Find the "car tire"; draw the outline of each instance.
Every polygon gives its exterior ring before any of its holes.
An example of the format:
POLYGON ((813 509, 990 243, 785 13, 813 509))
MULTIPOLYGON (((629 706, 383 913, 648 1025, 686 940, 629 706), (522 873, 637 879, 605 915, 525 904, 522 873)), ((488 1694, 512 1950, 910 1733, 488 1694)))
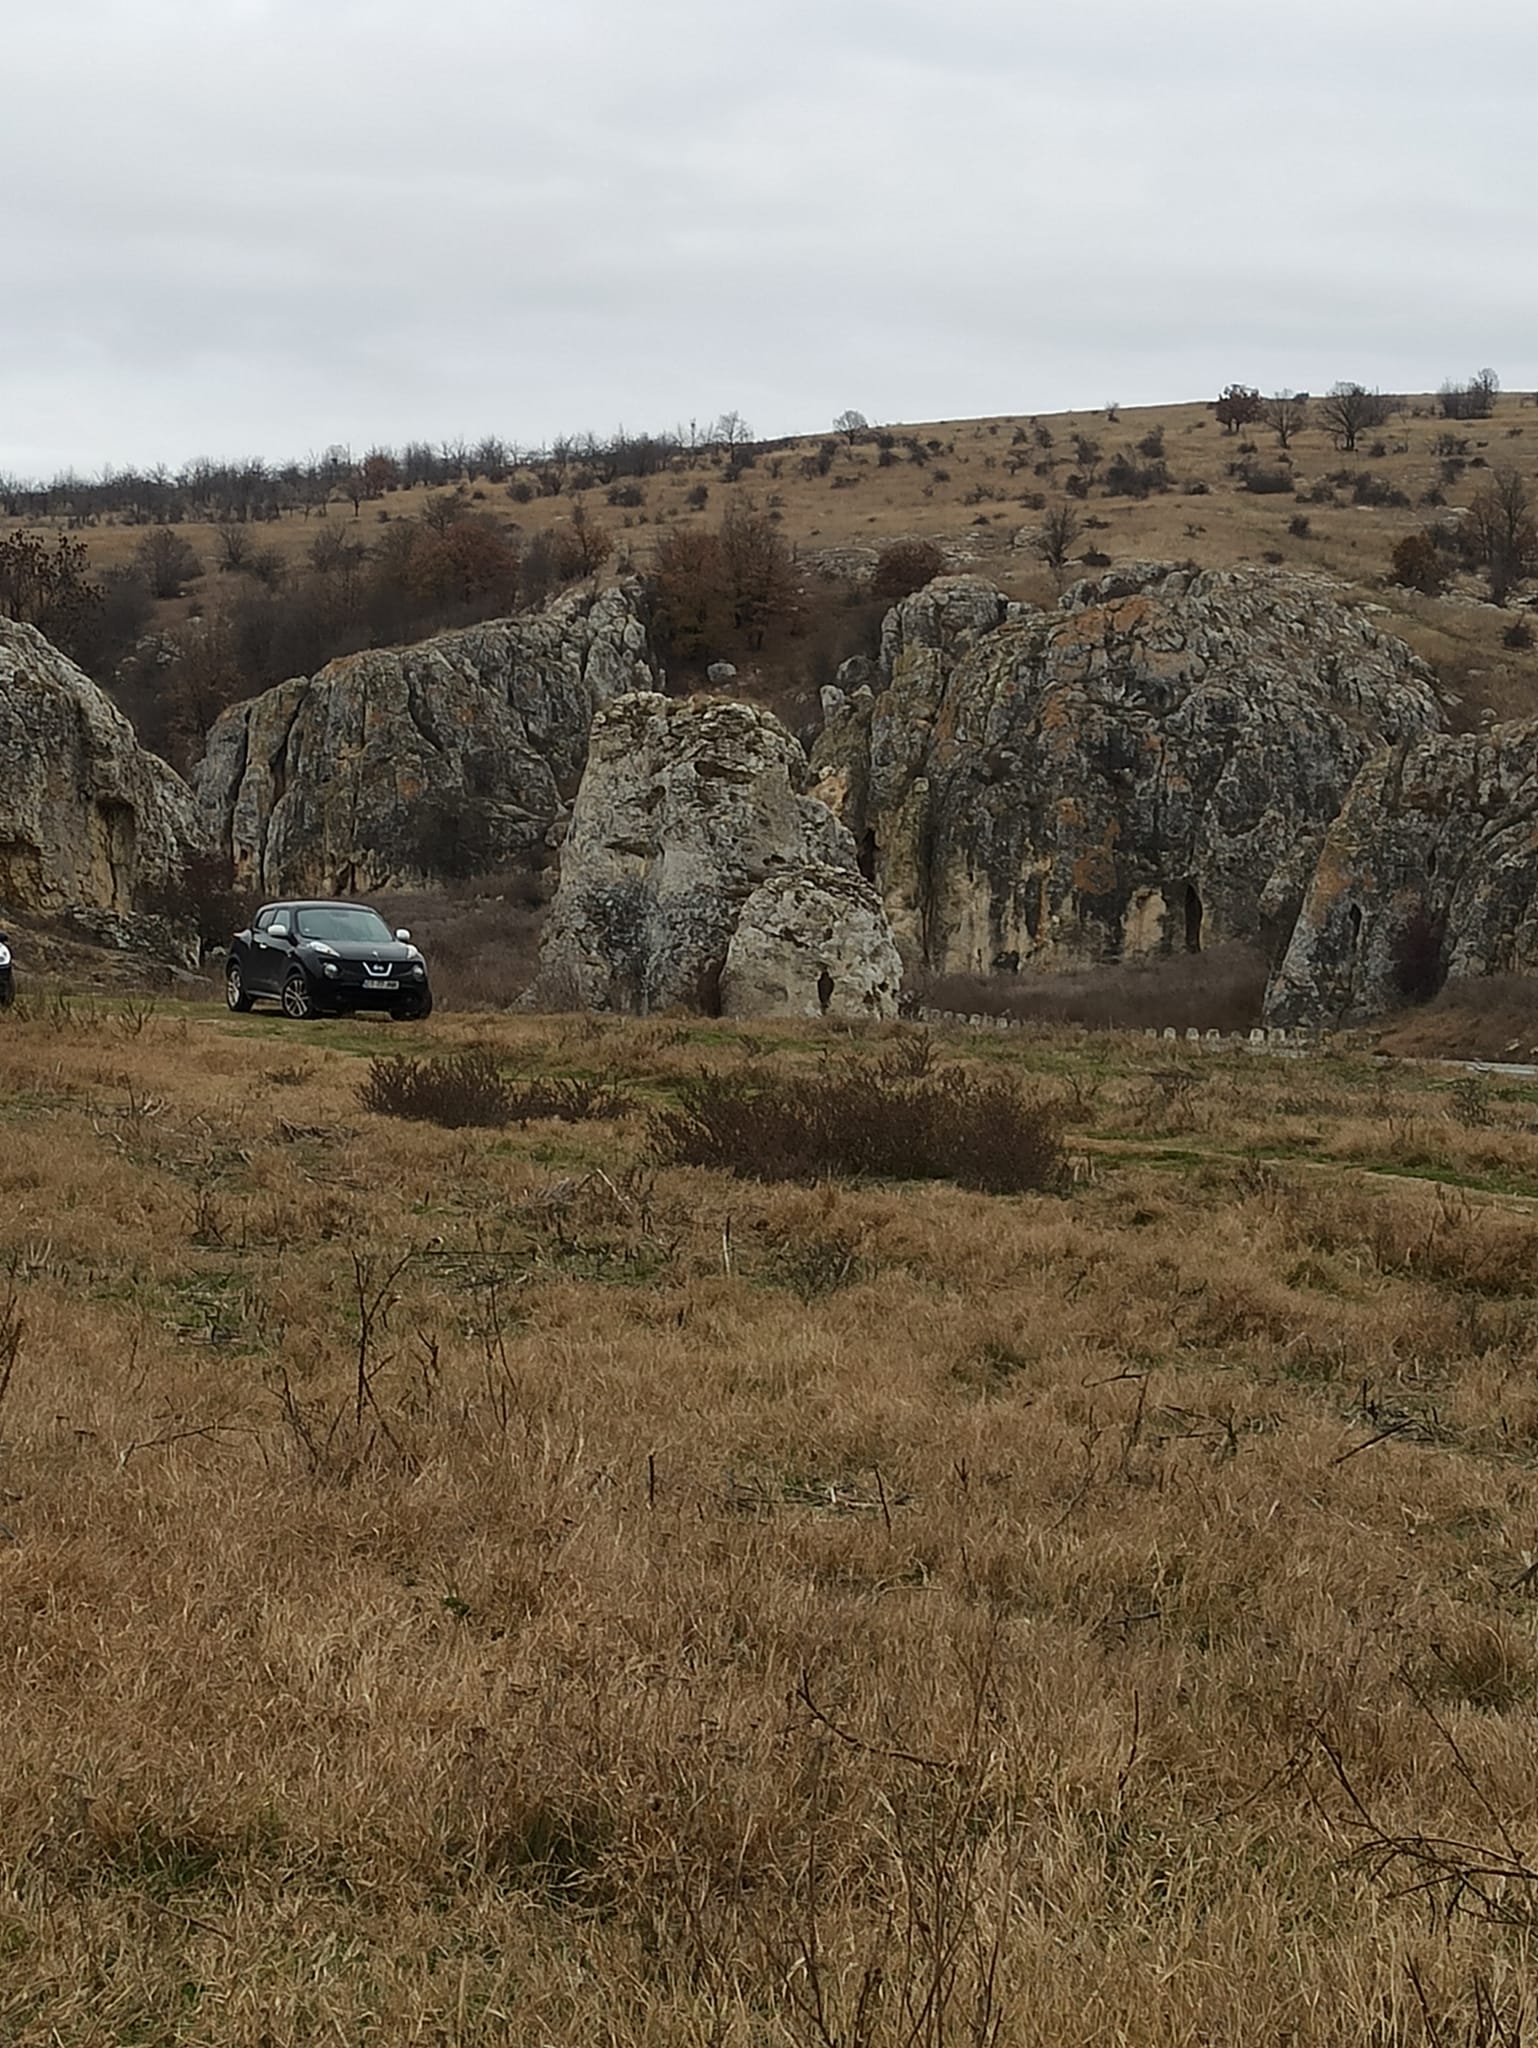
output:
POLYGON ((251 1011, 254 999, 245 991, 238 963, 231 962, 227 967, 225 981, 226 1006, 233 1012, 244 1013, 251 1011))
POLYGON ((390 1014, 401 1021, 421 1021, 430 1016, 433 1006, 433 999, 430 991, 424 990, 390 1014))
POLYGON ((302 969, 293 968, 284 981, 281 996, 281 1005, 285 1015, 294 1021, 306 1021, 318 1015, 318 1010, 310 983, 302 969))

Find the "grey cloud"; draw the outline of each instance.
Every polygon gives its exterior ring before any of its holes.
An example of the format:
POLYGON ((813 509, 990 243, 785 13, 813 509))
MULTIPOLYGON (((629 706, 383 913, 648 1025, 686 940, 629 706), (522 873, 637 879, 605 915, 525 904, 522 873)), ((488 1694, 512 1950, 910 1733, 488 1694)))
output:
POLYGON ((7 346, 0 360, 0 470, 260 451, 275 459, 321 445, 493 430, 529 441, 579 427, 662 425, 738 405, 763 432, 815 429, 848 403, 876 416, 915 419, 1200 395, 1228 377, 1317 387, 1345 374, 1408 389, 1493 361, 1510 385, 1538 382, 1524 220, 1538 149, 1528 114, 1538 23, 1525 6, 1494 0, 1472 21, 1428 0, 1301 0, 1264 20, 1223 0, 1104 0, 1095 9, 996 0, 772 0, 744 10, 700 0, 569 0, 561 7, 468 0, 430 10, 386 0, 59 0, 8 27, 7 346))

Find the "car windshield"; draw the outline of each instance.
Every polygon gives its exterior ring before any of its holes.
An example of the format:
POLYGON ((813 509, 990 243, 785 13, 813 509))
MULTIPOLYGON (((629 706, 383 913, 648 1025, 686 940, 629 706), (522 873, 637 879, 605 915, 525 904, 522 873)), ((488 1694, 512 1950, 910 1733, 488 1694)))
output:
POLYGON ((394 934, 374 910, 352 906, 326 906, 319 908, 299 910, 296 917, 296 929, 300 937, 334 942, 353 942, 367 944, 388 943, 394 934))

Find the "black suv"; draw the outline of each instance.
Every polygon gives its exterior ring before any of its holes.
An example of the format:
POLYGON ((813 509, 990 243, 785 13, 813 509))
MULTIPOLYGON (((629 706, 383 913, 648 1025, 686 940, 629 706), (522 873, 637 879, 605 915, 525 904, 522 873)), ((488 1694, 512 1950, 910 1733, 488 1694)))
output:
POLYGON ((423 1018, 431 1013, 432 999, 425 960, 405 929, 393 933, 376 911, 362 904, 319 900, 292 900, 265 905, 231 943, 226 966, 226 999, 231 1010, 247 1012, 260 997, 276 1000, 289 1017, 299 1019, 366 1008, 381 1008, 398 1017, 423 1018))

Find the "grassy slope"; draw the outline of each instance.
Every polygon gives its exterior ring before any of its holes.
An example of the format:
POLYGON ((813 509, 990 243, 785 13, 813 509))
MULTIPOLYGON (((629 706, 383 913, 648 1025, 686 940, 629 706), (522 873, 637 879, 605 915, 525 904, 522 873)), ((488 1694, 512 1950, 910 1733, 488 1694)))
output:
MULTIPOLYGON (((1437 436, 1450 432, 1466 440, 1471 463, 1512 464, 1538 489, 1538 418, 1518 394, 1504 394, 1487 422, 1446 422, 1425 396, 1346 456, 1317 425, 1295 437, 1290 453, 1300 492, 1333 471, 1367 472, 1408 496, 1412 509, 1357 507, 1345 490, 1336 506, 1246 493, 1229 473, 1244 435, 1225 435, 1206 404, 1121 409, 1113 422, 1102 411, 1040 417, 1054 442, 1048 451, 1013 438, 1037 416, 925 423, 892 431, 938 445, 925 467, 910 463, 900 445, 892 466, 880 468, 874 439, 839 444, 828 476, 801 474, 816 437, 770 449, 735 485, 721 481, 719 460, 644 482, 645 504, 632 510, 606 508, 601 490, 586 493, 589 511, 609 525, 623 554, 644 570, 659 528, 716 522, 735 491, 780 511, 787 538, 814 564, 825 554, 857 571, 884 539, 910 534, 933 538, 1014 594, 1050 604, 1054 586, 1030 548, 1042 513, 1021 500, 1034 493, 1057 505, 1073 463, 1073 438, 1082 431, 1098 442, 1106 459, 1162 427, 1173 491, 1141 501, 1106 497, 1098 483, 1079 512, 1106 523, 1083 533, 1075 553, 1093 546, 1116 560, 1159 557, 1216 566, 1271 558, 1340 576, 1387 610, 1386 622, 1437 665, 1449 687, 1502 716, 1530 715, 1538 706, 1538 657, 1501 647, 1508 616, 1481 602, 1475 580, 1442 600, 1423 599, 1383 583, 1393 543, 1435 514, 1420 503, 1438 477, 1437 436), (703 511, 690 511, 684 496, 702 481, 711 494, 703 511), (1305 537, 1287 531, 1300 512, 1309 520, 1305 537)), ((473 485, 472 504, 531 534, 571 514, 570 493, 513 505, 501 485, 473 485)), ((216 531, 191 525, 183 529, 208 568, 181 603, 161 607, 168 623, 236 580, 217 571, 216 531)), ((395 492, 355 517, 347 503, 333 504, 328 517, 369 539, 382 519, 418 515, 431 492, 395 492)), ((777 700, 804 683, 809 650, 792 640, 772 647, 760 682, 777 700)), ((260 530, 259 544, 300 563, 321 527, 297 514, 260 530)), ((142 530, 109 525, 79 534, 99 566, 129 561, 142 530)), ((1467 504, 1487 475, 1472 466, 1445 489, 1449 505, 1467 504)), ((1253 428, 1257 465, 1272 467, 1280 455, 1268 430, 1253 428)))
POLYGON ((1534 1993, 1527 1872, 1445 1918, 1400 1888, 1451 1867, 1510 1863, 1538 1834, 1530 1739, 1538 1670, 1528 1563, 1538 1511, 1534 1092, 1334 1060, 1205 1059, 1184 1069, 1141 1040, 1051 1034, 945 1040, 945 1060, 985 1061, 1066 1104, 1078 1178, 1070 1194, 993 1201, 943 1186, 774 1188, 646 1166, 643 1122, 454 1133, 370 1117, 355 1093, 370 1051, 481 1045, 546 1071, 606 1073, 655 1100, 699 1064, 808 1068, 854 1040, 772 1027, 460 1017, 416 1033, 33 1001, 0 1020, 0 1625, 9 1707, 0 1760, 0 2038, 21 2042, 722 2044, 955 2042, 1062 2043, 1494 2041, 1481 2001, 1508 2020, 1534 1993))

